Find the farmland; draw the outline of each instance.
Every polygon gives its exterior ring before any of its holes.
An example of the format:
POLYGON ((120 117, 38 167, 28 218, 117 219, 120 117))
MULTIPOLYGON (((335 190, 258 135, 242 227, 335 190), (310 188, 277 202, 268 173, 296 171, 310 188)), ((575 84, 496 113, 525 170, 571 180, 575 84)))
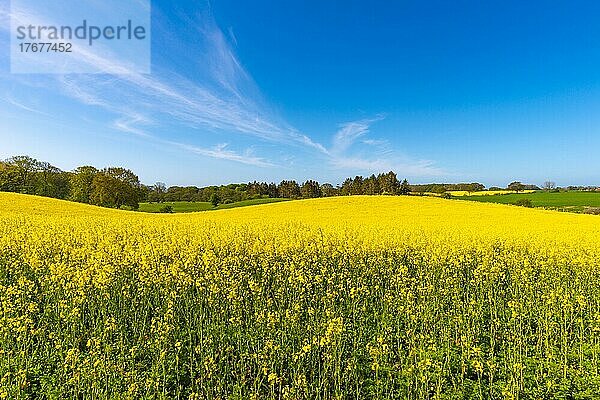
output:
POLYGON ((151 203, 140 203, 139 207, 139 211, 144 212, 160 212, 165 207, 171 207, 173 213, 181 213, 203 211, 241 207, 278 202, 287 200, 288 199, 274 198, 261 198, 229 203, 219 204, 216 208, 209 202, 173 202, 151 203))
MULTIPOLYGON (((445 192, 454 197, 458 197, 471 196, 469 197, 478 196, 493 196, 511 194, 517 194, 517 191, 505 190, 485 190, 481 191, 472 192, 464 191, 453 191, 445 192)), ((536 190, 525 190, 520 192, 521 194, 534 193, 536 190)))
POLYGON ((593 398, 600 390, 600 225, 596 216, 415 196, 353 196, 277 203, 203 213, 163 215, 114 210, 34 196, 0 193, 0 398, 248 398, 287 399, 396 398, 593 398))
POLYGON ((475 195, 457 197, 463 200, 468 200, 482 202, 488 202, 506 204, 513 204, 520 200, 529 199, 533 207, 539 207, 555 209, 566 211, 574 211, 579 212, 583 210, 587 207, 600 207, 600 192, 568 191, 570 192, 553 192, 538 191, 531 193, 519 193, 501 194, 485 196, 475 195))

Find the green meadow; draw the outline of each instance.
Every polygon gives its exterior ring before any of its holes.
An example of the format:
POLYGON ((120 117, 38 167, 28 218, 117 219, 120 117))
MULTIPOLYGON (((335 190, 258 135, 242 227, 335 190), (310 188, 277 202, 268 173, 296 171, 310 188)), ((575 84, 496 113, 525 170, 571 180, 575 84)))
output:
POLYGON ((278 202, 285 201, 288 199, 274 198, 261 198, 259 199, 253 199, 230 203, 220 204, 215 207, 209 202, 173 202, 151 203, 140 203, 139 207, 139 211, 144 212, 156 213, 161 211, 164 207, 170 206, 173 213, 183 213, 203 211, 233 208, 278 202))
POLYGON ((488 202, 506 204, 514 204, 520 200, 530 200, 533 207, 538 207, 554 209, 565 211, 581 212, 588 207, 600 207, 600 192, 569 191, 565 192, 551 192, 539 191, 532 193, 506 194, 483 196, 467 196, 457 197, 457 199, 484 202, 488 202))

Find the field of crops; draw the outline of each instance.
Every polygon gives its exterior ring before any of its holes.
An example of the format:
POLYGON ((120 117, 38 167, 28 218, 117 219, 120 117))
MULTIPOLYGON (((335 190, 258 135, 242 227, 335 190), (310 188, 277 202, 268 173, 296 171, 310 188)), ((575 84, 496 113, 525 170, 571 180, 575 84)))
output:
POLYGON ((37 197, 0 193, 0 398, 135 398, 246 399, 346 399, 595 398, 600 390, 600 218, 593 216, 417 196, 343 197, 289 202, 193 214, 157 215, 105 209, 37 197))

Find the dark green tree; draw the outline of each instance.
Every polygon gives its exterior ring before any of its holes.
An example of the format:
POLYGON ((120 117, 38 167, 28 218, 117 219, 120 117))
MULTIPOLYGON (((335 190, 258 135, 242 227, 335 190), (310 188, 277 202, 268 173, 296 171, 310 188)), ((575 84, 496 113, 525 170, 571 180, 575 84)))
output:
POLYGON ((317 198, 322 196, 321 189, 319 183, 313 180, 306 180, 308 181, 304 182, 300 190, 301 192, 301 196, 304 198, 317 198))
POLYGON ((38 169, 38 161, 35 159, 28 156, 15 156, 6 160, 6 163, 13 167, 15 169, 17 177, 17 191, 22 193, 35 194, 36 190, 35 189, 36 173, 38 169))
POLYGON ((507 186, 508 190, 512 190, 518 192, 525 190, 525 185, 523 184, 519 181, 516 181, 512 182, 507 186))
POLYGON ((278 185, 278 190, 280 198, 289 198, 293 199, 301 197, 300 188, 297 182, 293 180, 289 181, 285 180, 278 185))
POLYGON ((353 179, 351 178, 346 178, 342 184, 340 189, 340 193, 342 196, 346 196, 351 194, 352 189, 353 179))
POLYGON ((361 176, 355 176, 355 177, 352 181, 350 188, 350 195, 360 195, 364 194, 363 181, 363 177, 361 176))
POLYGON ((213 207, 217 207, 219 205, 220 201, 218 194, 215 192, 213 192, 210 198, 210 203, 211 203, 213 207))
POLYGON ((324 197, 330 197, 337 196, 339 191, 332 184, 328 183, 325 183, 321 185, 321 190, 323 198, 324 197))
POLYGON ((376 195, 381 193, 380 189, 379 180, 373 173, 372 175, 364 180, 363 185, 363 194, 372 195, 376 195))
POLYGON ((13 165, 7 164, 9 163, 0 162, 0 191, 14 192, 18 192, 19 184, 19 178, 17 169, 13 165))
POLYGON ((403 195, 407 195, 410 194, 411 190, 410 186, 407 180, 408 179, 404 179, 400 185, 399 192, 399 194, 403 195))
POLYGON ((119 167, 111 167, 103 170, 96 174, 93 180, 92 184, 91 203, 102 206, 109 207, 120 208, 125 205, 137 209, 144 194, 143 189, 138 177, 131 171, 127 169, 119 167))
POLYGON ((147 188, 147 193, 146 200, 150 202, 155 202, 160 203, 164 201, 165 194, 167 193, 167 189, 165 183, 160 182, 156 182, 155 184, 147 188))
POLYGON ((380 174, 377 178, 379 182, 379 187, 382 194, 397 195, 400 186, 400 182, 398 181, 397 176, 394 172, 391 171, 385 174, 380 174))
POLYGON ((68 174, 47 162, 37 162, 37 168, 35 184, 35 194, 42 196, 63 199, 67 198, 69 194, 70 188, 69 178, 68 174))

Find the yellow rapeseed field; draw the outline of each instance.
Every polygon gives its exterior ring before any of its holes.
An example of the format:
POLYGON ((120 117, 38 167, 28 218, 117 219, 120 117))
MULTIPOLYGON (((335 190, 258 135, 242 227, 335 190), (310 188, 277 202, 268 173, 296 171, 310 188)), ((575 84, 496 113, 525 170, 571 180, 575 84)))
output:
POLYGON ((0 193, 0 399, 47 398, 337 399, 596 398, 600 390, 600 217, 426 197, 359 196, 297 201, 185 215, 156 215, 104 209, 38 197, 0 193))

